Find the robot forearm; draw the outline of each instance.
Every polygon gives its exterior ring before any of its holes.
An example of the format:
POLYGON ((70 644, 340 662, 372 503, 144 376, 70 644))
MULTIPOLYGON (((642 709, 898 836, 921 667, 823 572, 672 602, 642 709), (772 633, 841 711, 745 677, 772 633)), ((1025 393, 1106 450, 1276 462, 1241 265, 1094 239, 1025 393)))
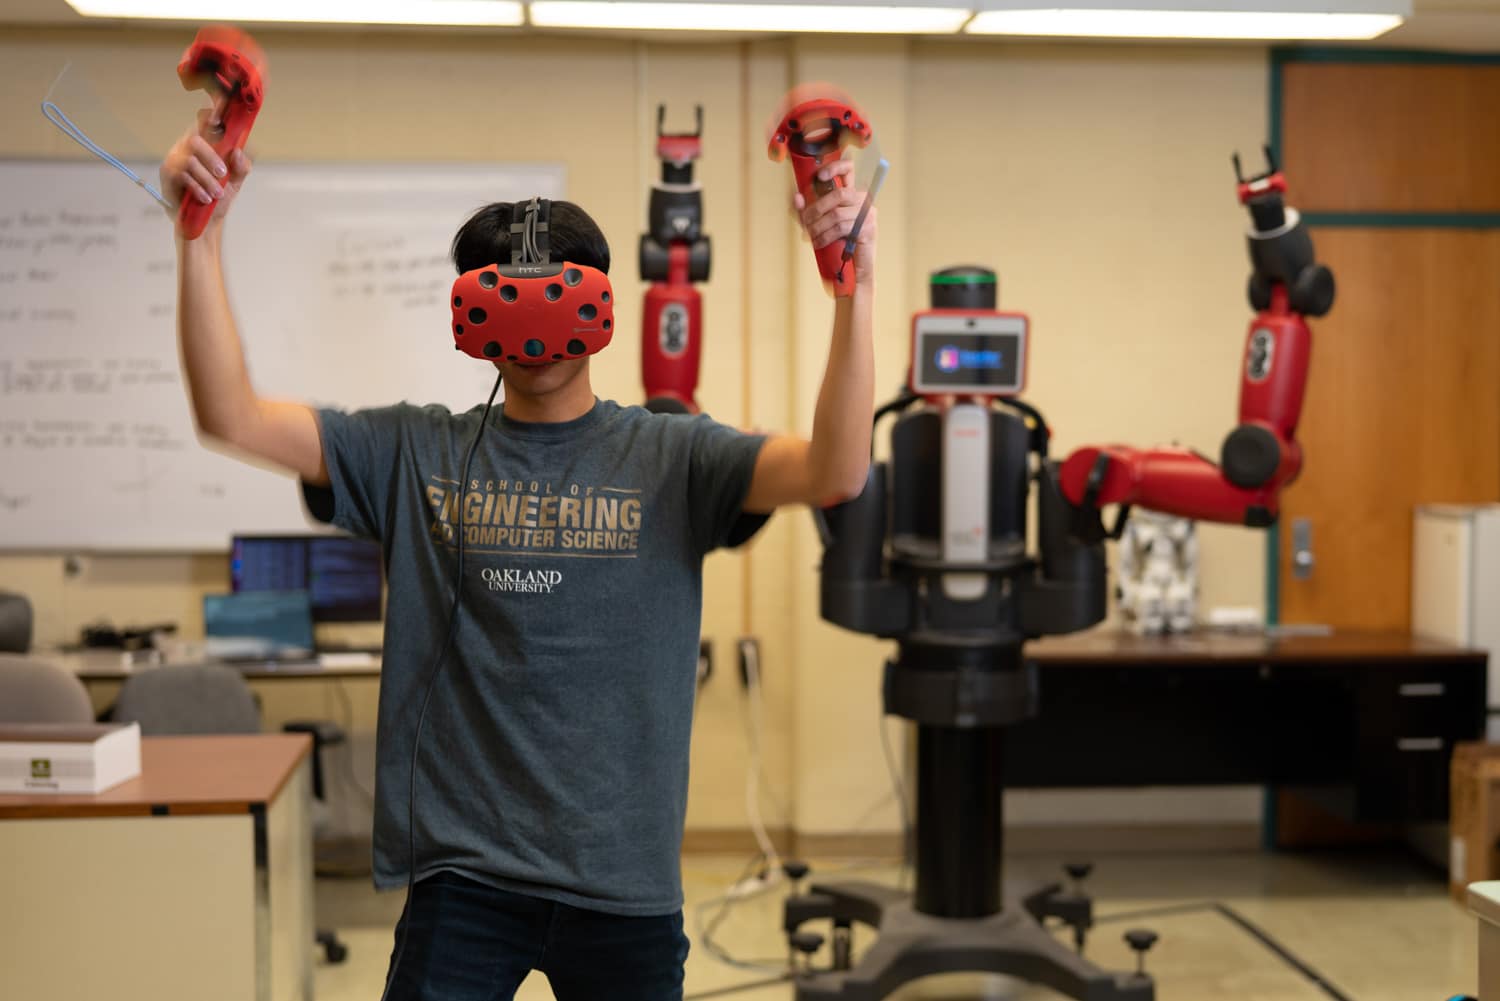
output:
POLYGON ((1283 452, 1286 470, 1257 488, 1240 487, 1229 481, 1221 467, 1199 454, 1180 448, 1137 449, 1125 446, 1088 447, 1074 452, 1062 466, 1061 479, 1063 492, 1073 504, 1083 507, 1098 507, 1113 504, 1128 505, 1203 521, 1234 523, 1263 528, 1275 522, 1279 509, 1280 487, 1294 478, 1302 460, 1296 442, 1286 442, 1283 452))

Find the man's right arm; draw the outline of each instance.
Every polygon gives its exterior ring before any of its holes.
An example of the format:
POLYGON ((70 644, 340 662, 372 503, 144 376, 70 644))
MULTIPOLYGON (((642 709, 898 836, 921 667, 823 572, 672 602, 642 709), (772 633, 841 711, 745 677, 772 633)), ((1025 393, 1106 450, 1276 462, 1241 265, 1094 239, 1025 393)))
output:
POLYGON ((250 170, 249 158, 237 150, 225 164, 196 130, 179 140, 160 168, 164 192, 175 205, 182 198, 220 197, 214 216, 201 236, 189 242, 178 235, 178 329, 182 363, 198 433, 288 470, 315 486, 329 485, 318 421, 312 409, 304 404, 260 399, 250 381, 243 350, 224 287, 221 250, 224 216, 250 170))

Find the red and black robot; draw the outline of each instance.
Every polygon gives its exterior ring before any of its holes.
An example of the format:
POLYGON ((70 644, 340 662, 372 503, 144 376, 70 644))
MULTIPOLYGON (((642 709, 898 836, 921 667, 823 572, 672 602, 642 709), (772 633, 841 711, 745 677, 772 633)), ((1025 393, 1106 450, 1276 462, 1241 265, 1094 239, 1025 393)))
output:
POLYGON ((1312 340, 1305 318, 1324 316, 1332 306, 1336 288, 1331 270, 1316 261, 1311 237, 1297 210, 1284 204, 1287 185, 1267 148, 1267 171, 1247 180, 1242 175, 1237 155, 1234 159, 1240 202, 1249 209, 1252 223, 1247 239, 1253 269, 1249 283, 1249 301, 1257 313, 1251 321, 1244 354, 1238 426, 1226 437, 1218 464, 1198 453, 1180 448, 1140 449, 1119 445, 1085 447, 1071 454, 1061 470, 1062 489, 1070 502, 1088 509, 1110 504, 1133 505, 1194 519, 1268 527, 1278 518, 1280 491, 1296 479, 1304 457, 1294 436, 1303 404, 1312 340))
POLYGON ((642 329, 642 372, 647 408, 656 412, 697 413, 700 409, 695 397, 700 368, 702 345, 702 297, 693 284, 709 280, 712 248, 708 237, 702 233, 702 189, 693 179, 693 163, 701 154, 703 115, 701 106, 695 107, 695 128, 692 133, 670 134, 664 133, 665 105, 658 106, 657 153, 662 165, 661 181, 651 188, 647 231, 640 240, 639 261, 642 280, 652 283, 645 296, 642 329))
POLYGON ((1127 931, 1125 941, 1142 958, 1133 972, 1106 971, 1081 956, 1094 921, 1091 899, 1079 887, 1090 866, 1066 866, 1074 885, 1007 883, 1002 873, 1005 731, 1041 712, 1039 675, 1025 648, 1038 637, 1076 632, 1102 622, 1107 612, 1104 505, 1120 504, 1119 530, 1131 505, 1208 520, 1266 526, 1278 515, 1280 490, 1295 478, 1303 460, 1295 438, 1307 377, 1311 341, 1305 317, 1324 315, 1334 302, 1334 277, 1316 259, 1306 227, 1285 201, 1286 182, 1271 162, 1266 173, 1239 183, 1239 199, 1250 210, 1251 302, 1256 312, 1246 343, 1239 425, 1224 444, 1221 465, 1184 449, 1084 448, 1060 465, 1049 456, 1050 430, 1042 413, 1018 397, 1025 387, 1030 323, 1024 314, 998 311, 995 273, 981 268, 950 268, 931 276, 931 308, 913 318, 911 370, 904 394, 877 409, 875 419, 894 416, 887 457, 874 462, 860 496, 816 513, 823 546, 819 614, 831 624, 895 642, 883 671, 883 710, 916 724, 915 890, 910 897, 878 884, 818 883, 786 900, 783 921, 791 949, 813 955, 826 937, 799 930, 808 922, 831 921, 832 966, 797 978, 797 1001, 879 1001, 905 981, 934 973, 978 971, 1015 975, 1085 1001, 1154 1001, 1156 988, 1143 963, 1158 937, 1145 928, 1127 931), (856 922, 876 928, 880 941, 855 960, 850 930, 856 922), (1055 938, 1051 924, 1071 926, 1076 953, 1055 938))

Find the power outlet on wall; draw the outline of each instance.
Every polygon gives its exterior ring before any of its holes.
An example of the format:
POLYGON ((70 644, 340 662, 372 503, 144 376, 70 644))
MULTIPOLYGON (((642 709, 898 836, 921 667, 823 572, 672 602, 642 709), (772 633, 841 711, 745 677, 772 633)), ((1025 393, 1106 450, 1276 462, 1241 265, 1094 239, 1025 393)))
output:
POLYGON ((699 687, 705 685, 711 677, 713 672, 713 651, 711 639, 700 639, 700 646, 697 665, 697 683, 699 687))
POLYGON ((736 646, 740 680, 743 689, 748 692, 752 685, 752 681, 757 684, 761 681, 760 666, 760 652, 758 639, 751 637, 742 637, 737 642, 736 646))

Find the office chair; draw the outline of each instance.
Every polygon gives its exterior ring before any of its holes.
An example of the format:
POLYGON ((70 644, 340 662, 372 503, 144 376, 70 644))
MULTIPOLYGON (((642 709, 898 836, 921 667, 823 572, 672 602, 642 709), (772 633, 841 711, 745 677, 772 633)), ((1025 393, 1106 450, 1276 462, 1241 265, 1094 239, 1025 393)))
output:
MULTIPOLYGON (((237 669, 218 664, 170 665, 151 669, 128 679, 121 689, 113 711, 114 721, 139 722, 143 736, 167 735, 260 733, 262 719, 253 693, 237 669)), ((283 731, 305 733, 313 736, 312 779, 314 797, 321 802, 325 799, 321 753, 324 746, 341 744, 346 736, 336 725, 323 721, 287 722, 283 731)), ((347 948, 332 930, 318 930, 315 937, 330 963, 340 963, 347 957, 347 948)))
POLYGON ((23 654, 30 650, 33 633, 33 610, 30 601, 23 595, 0 590, 0 653, 10 653, 23 654))
POLYGON ((257 733, 261 731, 260 713, 252 692, 240 674, 232 668, 220 665, 175 665, 152 668, 130 677, 121 688, 113 712, 115 721, 140 723, 143 736, 257 733))
POLYGON ((66 669, 47 660, 0 652, 0 723, 93 723, 95 718, 87 689, 77 677, 66 669))

